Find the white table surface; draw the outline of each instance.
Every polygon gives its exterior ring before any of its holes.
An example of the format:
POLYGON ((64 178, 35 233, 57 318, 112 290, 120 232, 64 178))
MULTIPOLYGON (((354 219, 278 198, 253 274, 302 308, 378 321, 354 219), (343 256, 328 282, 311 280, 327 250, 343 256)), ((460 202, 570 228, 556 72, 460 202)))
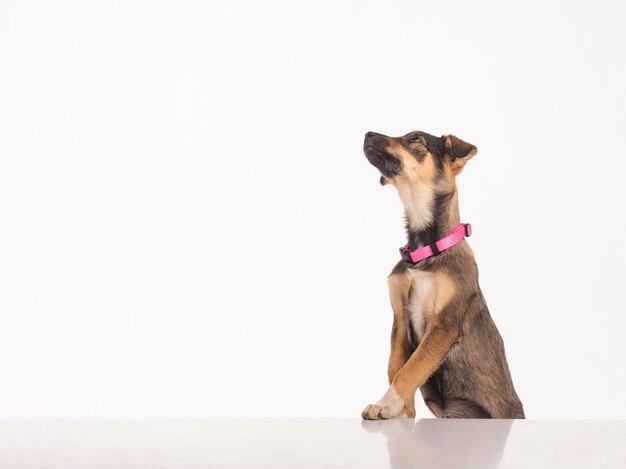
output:
POLYGON ((364 422, 358 419, 213 419, 209 420, 102 420, 0 421, 0 468, 242 468, 246 467, 261 468, 404 468, 413 467, 436 468, 626 468, 626 421, 546 421, 402 419, 364 422))

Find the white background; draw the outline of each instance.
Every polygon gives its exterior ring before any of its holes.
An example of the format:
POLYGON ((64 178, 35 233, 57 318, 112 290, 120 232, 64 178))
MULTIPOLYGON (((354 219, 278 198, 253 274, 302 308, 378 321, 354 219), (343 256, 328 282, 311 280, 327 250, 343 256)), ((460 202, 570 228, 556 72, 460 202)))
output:
POLYGON ((462 218, 475 226, 471 243, 480 269, 482 288, 505 343, 516 386, 529 418, 626 418, 624 348, 624 270, 626 263, 623 178, 626 167, 626 35, 622 2, 318 2, 13 2, 0 5, 0 418, 330 416, 355 417, 386 390, 386 366, 392 314, 388 304, 386 279, 404 239, 401 205, 392 187, 379 187, 377 172, 362 155, 362 137, 368 129, 397 136, 417 128, 438 135, 451 132, 480 148, 459 179, 462 218))

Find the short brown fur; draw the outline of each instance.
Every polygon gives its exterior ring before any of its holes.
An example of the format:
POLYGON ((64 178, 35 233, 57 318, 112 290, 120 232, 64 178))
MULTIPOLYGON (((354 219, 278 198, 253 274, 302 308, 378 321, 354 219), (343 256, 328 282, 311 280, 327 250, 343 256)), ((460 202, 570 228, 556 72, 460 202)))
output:
MULTIPOLYGON (((400 260, 388 278, 390 297, 394 318, 388 367, 389 391, 376 403, 366 407, 362 415, 364 419, 373 419, 414 416, 414 394, 419 387, 429 409, 439 418, 524 418, 523 406, 514 389, 501 337, 490 315, 478 283, 478 271, 470 245, 465 241, 435 256, 411 265, 400 260)), ((364 143, 365 156, 382 172, 381 183, 396 186, 405 209, 410 250, 432 243, 444 236, 459 224, 458 195, 455 179, 476 152, 476 147, 454 136, 434 137, 423 132, 413 132, 402 137, 394 138, 369 132, 364 143)))

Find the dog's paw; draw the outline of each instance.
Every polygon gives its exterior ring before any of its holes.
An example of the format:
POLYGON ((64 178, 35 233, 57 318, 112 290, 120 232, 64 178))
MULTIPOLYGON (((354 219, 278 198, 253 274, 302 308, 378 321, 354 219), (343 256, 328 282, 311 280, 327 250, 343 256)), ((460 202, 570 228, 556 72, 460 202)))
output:
POLYGON ((412 418, 416 415, 413 402, 407 402, 400 397, 392 387, 390 387, 386 394, 375 404, 368 405, 363 411, 361 415, 363 419, 370 420, 375 420, 397 418, 412 418))
POLYGON ((362 418, 366 420, 379 420, 383 418, 381 414, 383 409, 379 406, 374 404, 369 404, 364 409, 361 414, 362 418))

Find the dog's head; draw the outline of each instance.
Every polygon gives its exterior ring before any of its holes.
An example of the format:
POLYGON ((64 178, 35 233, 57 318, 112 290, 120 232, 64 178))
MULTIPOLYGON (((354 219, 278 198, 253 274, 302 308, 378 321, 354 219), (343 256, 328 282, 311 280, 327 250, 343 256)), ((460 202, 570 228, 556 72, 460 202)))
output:
POLYGON ((366 132, 364 143, 364 152, 371 164, 377 168, 382 174, 380 181, 383 185, 390 183, 398 188, 409 186, 429 187, 435 190, 444 190, 449 186, 453 186, 455 178, 462 170, 466 162, 478 152, 476 147, 452 135, 437 137, 421 131, 413 131, 401 137, 391 137, 373 132, 366 132))

